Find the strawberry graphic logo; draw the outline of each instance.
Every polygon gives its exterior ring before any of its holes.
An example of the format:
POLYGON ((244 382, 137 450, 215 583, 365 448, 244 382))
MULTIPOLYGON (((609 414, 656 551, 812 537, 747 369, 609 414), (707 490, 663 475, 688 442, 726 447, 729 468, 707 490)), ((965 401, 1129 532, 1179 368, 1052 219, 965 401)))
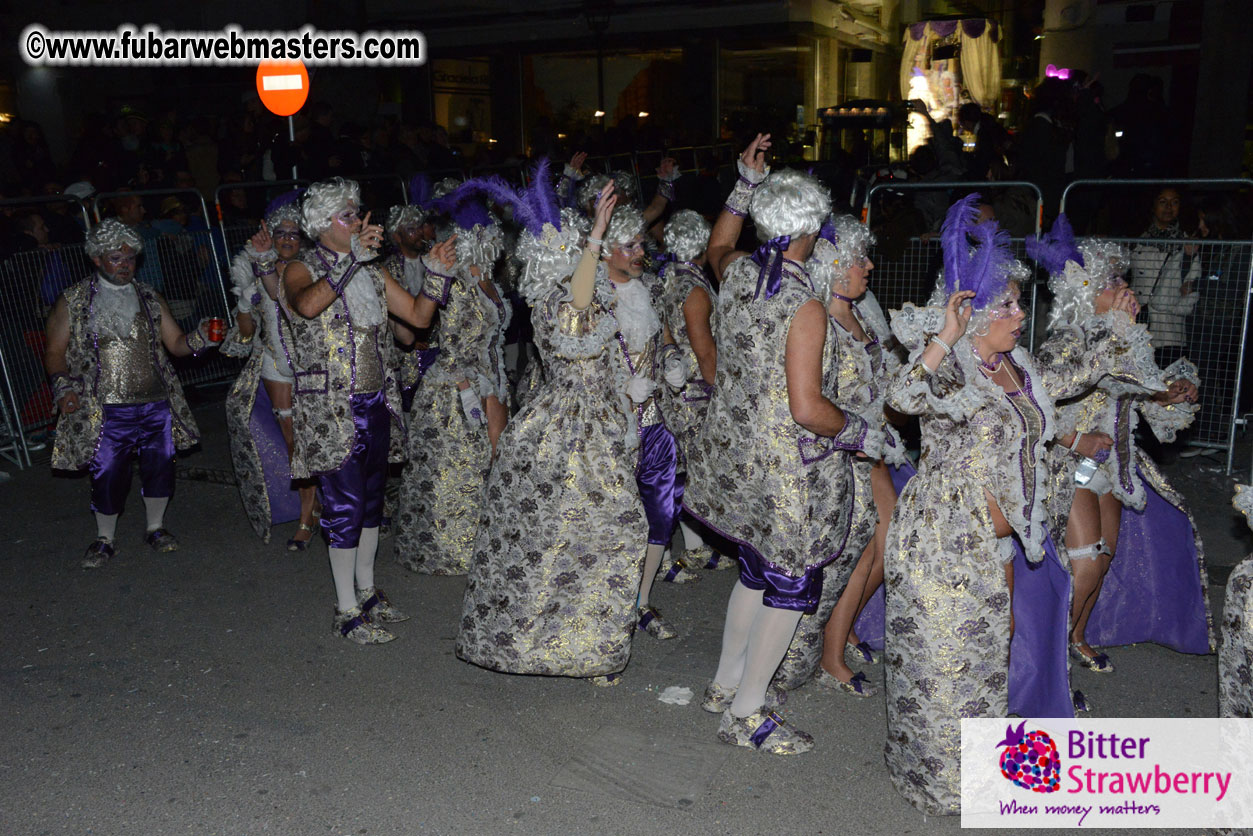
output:
POLYGON ((1040 730, 1025 731, 1026 720, 1015 729, 1012 725, 1007 726, 1005 739, 996 745, 1002 748, 999 761, 1002 775, 1014 784, 1034 792, 1051 793, 1059 790, 1060 772, 1060 760, 1057 746, 1049 734, 1040 730))

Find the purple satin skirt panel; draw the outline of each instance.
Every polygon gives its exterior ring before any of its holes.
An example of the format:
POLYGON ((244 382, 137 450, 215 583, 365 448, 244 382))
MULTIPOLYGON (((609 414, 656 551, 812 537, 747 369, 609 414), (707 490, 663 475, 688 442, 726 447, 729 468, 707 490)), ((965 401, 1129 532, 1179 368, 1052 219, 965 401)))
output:
POLYGON ((685 484, 677 474, 678 448, 675 438, 664 424, 658 423, 643 428, 640 435, 639 461, 635 474, 640 495, 649 525, 648 544, 669 546, 676 527, 685 484))

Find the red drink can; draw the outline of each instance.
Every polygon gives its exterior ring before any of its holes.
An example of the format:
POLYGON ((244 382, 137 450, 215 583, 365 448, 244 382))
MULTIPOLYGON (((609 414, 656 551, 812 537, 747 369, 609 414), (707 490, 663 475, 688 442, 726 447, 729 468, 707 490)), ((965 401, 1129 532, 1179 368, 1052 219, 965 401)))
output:
POLYGON ((206 327, 206 335, 209 341, 213 343, 219 343, 224 340, 226 331, 226 324, 224 320, 220 318, 212 318, 208 320, 206 327))

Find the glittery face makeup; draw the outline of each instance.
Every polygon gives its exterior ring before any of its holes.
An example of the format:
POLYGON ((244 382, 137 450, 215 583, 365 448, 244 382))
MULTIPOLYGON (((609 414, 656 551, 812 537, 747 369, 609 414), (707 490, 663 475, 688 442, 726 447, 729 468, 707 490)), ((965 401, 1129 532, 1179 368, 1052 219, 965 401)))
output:
POLYGON ((283 221, 271 234, 276 252, 281 259, 290 260, 299 252, 301 234, 296 224, 290 221, 283 221))
POLYGON ((363 219, 359 207, 349 204, 348 208, 337 213, 333 217, 336 222, 346 227, 350 228, 359 221, 363 219))
POLYGON ((97 260, 99 271, 106 279, 115 284, 122 285, 131 281, 134 276, 137 260, 137 254, 128 245, 105 254, 97 260))
POLYGON ((983 339, 983 344, 988 353, 1009 351, 1014 348, 1022 334, 1022 326, 1027 314, 1020 305, 1020 291, 1017 283, 1010 283, 1005 291, 1001 294, 980 313, 986 318, 986 335, 983 339))
POLYGON ((621 271, 631 278, 637 278, 643 274, 644 268, 644 244, 641 236, 637 236, 630 241, 620 245, 613 246, 606 261, 611 270, 621 271))

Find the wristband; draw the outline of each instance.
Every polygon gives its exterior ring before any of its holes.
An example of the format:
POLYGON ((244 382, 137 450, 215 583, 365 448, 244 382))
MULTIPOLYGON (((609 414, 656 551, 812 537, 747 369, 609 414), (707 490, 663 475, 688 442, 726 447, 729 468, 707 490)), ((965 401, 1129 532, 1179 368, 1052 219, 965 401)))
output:
POLYGON ((590 246, 603 247, 604 243, 604 239, 600 238, 596 238, 589 235, 587 239, 587 244, 590 246))
POLYGON ((269 260, 266 261, 255 261, 251 263, 253 275, 258 278, 275 273, 277 261, 269 260))
POLYGON ((1081 436, 1084 434, 1077 431, 1072 442, 1069 447, 1069 451, 1073 453, 1077 451, 1077 447, 1081 436))
POLYGON ((669 202, 674 202, 675 198, 675 189, 673 181, 659 180, 657 188, 657 194, 669 202))
POLYGON ((937 335, 933 335, 929 341, 940 345, 944 351, 945 355, 948 355, 952 353, 952 346, 937 335))

